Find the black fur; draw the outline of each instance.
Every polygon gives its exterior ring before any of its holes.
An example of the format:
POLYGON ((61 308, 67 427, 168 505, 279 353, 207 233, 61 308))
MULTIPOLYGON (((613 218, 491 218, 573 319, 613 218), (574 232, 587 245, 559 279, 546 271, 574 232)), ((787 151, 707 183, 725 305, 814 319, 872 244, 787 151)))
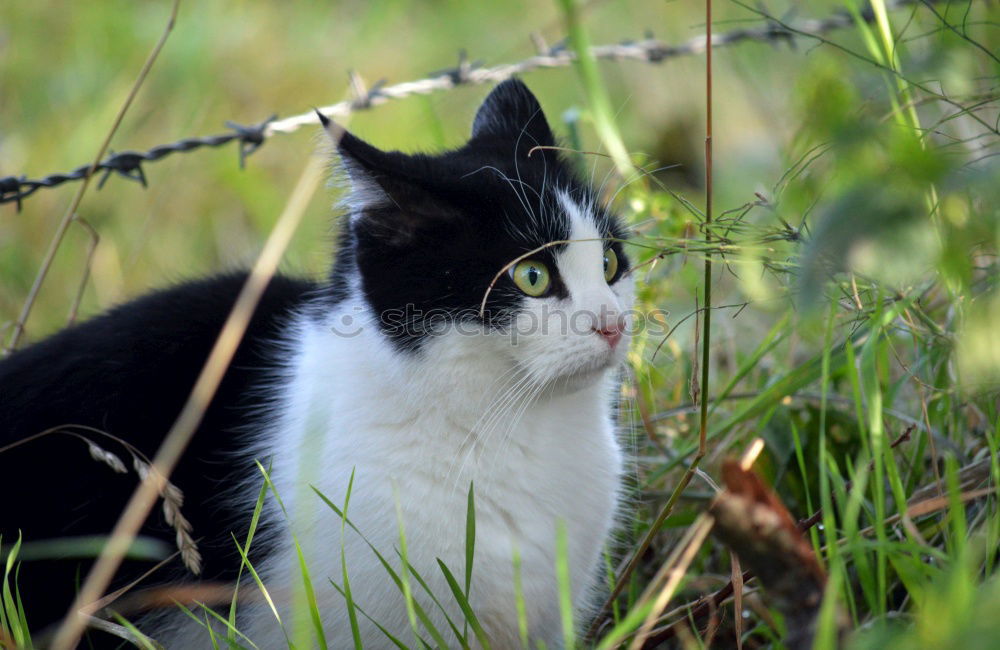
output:
MULTIPOLYGON (((554 151, 530 149, 556 143, 536 100, 520 81, 509 81, 495 88, 476 116, 471 140, 461 148, 437 156, 381 151, 344 131, 337 147, 358 194, 368 197, 344 220, 333 274, 323 286, 284 277, 273 278, 217 394, 171 480, 187 494, 184 508, 204 558, 204 579, 233 581, 239 564, 231 536, 244 539, 249 512, 217 496, 255 474, 250 459, 237 453, 246 446, 245 433, 267 403, 266 383, 283 360, 278 342, 288 333, 284 325, 294 311, 319 311, 346 298, 351 290, 350 279, 360 275, 364 297, 382 319, 384 332, 402 349, 417 354, 428 329, 414 312, 477 321, 481 299, 496 273, 515 258, 549 242, 568 239, 568 222, 556 200, 555 189, 566 191, 579 203, 592 203, 591 190, 579 183, 554 151), (529 228, 531 214, 545 217, 529 228)), ((0 363, 0 448, 57 426, 84 425, 121 437, 152 457, 184 403, 246 276, 234 274, 184 284, 149 294, 16 353, 0 363)), ((85 441, 57 432, 0 453, 0 532, 6 547, 22 532, 25 542, 73 536, 108 534, 137 482, 134 473, 119 475, 90 459, 85 441)), ((77 578, 85 573, 90 560, 69 557, 58 561, 25 561, 18 580, 31 627, 39 629, 66 613, 77 578)), ((503 327, 524 297, 504 273, 490 295, 483 327, 503 327)), ((173 533, 157 510, 141 533, 173 544, 173 533)), ((128 452, 112 440, 81 430, 82 435, 129 461, 128 452)), ((611 215, 602 212, 597 222, 609 239, 625 236, 611 215)), ((176 562, 145 583, 176 579, 181 573, 176 562)), ((562 245, 547 248, 535 254, 555 273, 554 255, 562 245)), ((118 585, 151 565, 135 562, 119 574, 118 585)), ((620 243, 613 242, 622 270, 628 265, 620 243)), ((565 291, 556 276, 553 292, 565 291)))
MULTIPOLYGON (((232 274, 185 284, 144 296, 20 351, 0 363, 0 447, 56 427, 73 430, 69 425, 92 427, 126 440, 151 457, 181 410, 244 281, 246 274, 232 274)), ((228 532, 245 535, 246 513, 228 511, 229 500, 211 499, 247 476, 252 467, 233 461, 241 443, 239 431, 250 413, 261 407, 260 394, 252 389, 276 361, 271 347, 285 320, 315 287, 307 282, 277 276, 271 282, 213 402, 171 479, 187 494, 183 512, 190 521, 204 559, 204 579, 234 580, 239 561, 228 532)), ((5 547, 15 541, 20 530, 25 542, 74 536, 107 535, 137 483, 136 473, 118 474, 90 459, 86 443, 63 433, 53 433, 0 454, 0 529, 5 547)), ((40 628, 64 614, 74 592, 75 576, 90 566, 88 559, 70 558, 57 562, 25 561, 18 579, 30 626, 40 628)), ((174 536, 157 509, 141 534, 168 541, 174 536)), ((112 440, 78 428, 78 432, 132 464, 127 450, 112 440)), ((132 577, 152 564, 132 563, 125 577, 132 577)), ((169 569, 152 578, 157 583, 177 570, 169 569)))

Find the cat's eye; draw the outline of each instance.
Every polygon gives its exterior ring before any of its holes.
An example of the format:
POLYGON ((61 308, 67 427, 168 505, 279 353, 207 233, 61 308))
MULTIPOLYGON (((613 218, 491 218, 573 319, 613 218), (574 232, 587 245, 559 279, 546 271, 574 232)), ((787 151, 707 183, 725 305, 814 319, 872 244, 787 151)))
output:
POLYGON ((604 254, 604 274, 606 281, 610 283, 615 277, 618 270, 618 257, 613 249, 607 249, 604 254))
POLYGON ((551 279, 548 268, 541 262, 534 260, 526 260, 518 263, 511 271, 511 277, 517 287, 526 294, 533 297, 538 297, 544 295, 550 287, 551 279))

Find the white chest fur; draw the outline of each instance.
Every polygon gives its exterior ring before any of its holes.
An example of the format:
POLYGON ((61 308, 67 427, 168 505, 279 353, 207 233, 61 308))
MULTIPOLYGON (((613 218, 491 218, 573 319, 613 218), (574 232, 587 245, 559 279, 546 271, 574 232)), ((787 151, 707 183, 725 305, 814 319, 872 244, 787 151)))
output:
MULTIPOLYGON (((489 337, 453 332, 434 338, 420 355, 400 355, 369 325, 345 337, 342 316, 360 313, 343 306, 323 325, 302 319, 282 393, 283 403, 261 455, 270 457, 272 480, 288 511, 293 530, 304 552, 327 637, 337 646, 351 637, 345 600, 330 583, 342 584, 342 546, 355 603, 402 642, 415 645, 402 595, 368 544, 373 545, 398 573, 400 567, 397 511, 404 527, 409 560, 461 631, 463 618, 436 560, 441 559, 464 586, 467 497, 470 483, 475 485, 476 537, 470 604, 496 648, 519 646, 513 559, 517 552, 530 635, 552 648, 561 645, 556 557, 557 526, 565 525, 573 600, 578 616, 592 602, 600 555, 615 517, 623 459, 613 431, 610 405, 616 370, 609 370, 582 389, 562 393, 548 386, 543 393, 498 352, 489 337), (353 471, 354 483, 347 516, 365 538, 348 528, 341 537, 341 519, 314 494, 311 485, 341 507, 353 471), (341 333, 334 333, 329 324, 337 322, 341 333)), ((280 531, 278 548, 260 571, 277 601, 301 588, 302 580, 290 534, 280 531)), ((278 647, 285 639, 268 610, 260 608, 245 631, 260 647, 278 647)), ((454 640, 443 612, 416 583, 413 595, 446 639, 454 640)), ((390 647, 386 637, 361 614, 358 620, 366 647, 390 647)), ((280 510, 272 509, 269 516, 281 518, 280 510)), ((291 615, 285 606, 283 622, 291 615)))

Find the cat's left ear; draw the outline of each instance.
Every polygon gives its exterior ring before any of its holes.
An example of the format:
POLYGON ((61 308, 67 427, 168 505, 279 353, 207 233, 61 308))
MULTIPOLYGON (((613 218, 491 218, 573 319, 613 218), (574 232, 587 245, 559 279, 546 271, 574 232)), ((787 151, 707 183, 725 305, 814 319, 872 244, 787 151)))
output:
POLYGON ((529 148, 535 146, 555 146, 555 139, 537 99, 523 82, 516 78, 511 78, 499 84, 487 97, 477 112, 472 129, 472 139, 497 138, 521 143, 529 148))

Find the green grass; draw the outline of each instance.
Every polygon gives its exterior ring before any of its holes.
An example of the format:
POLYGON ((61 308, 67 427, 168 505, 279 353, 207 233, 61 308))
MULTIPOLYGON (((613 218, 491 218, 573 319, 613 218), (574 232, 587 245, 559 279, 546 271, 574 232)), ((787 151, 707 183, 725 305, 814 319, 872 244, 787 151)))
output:
MULTIPOLYGON (((608 196, 634 226, 639 305, 665 310, 669 339, 648 333, 634 342, 621 413, 635 465, 626 486, 635 509, 607 552, 605 581, 610 585, 644 536, 653 541, 607 614, 611 622, 597 638, 580 638, 589 625, 561 601, 567 647, 626 647, 650 608, 641 593, 714 494, 707 482, 695 476, 657 530, 649 529, 698 451, 694 295, 701 295, 703 257, 713 255, 713 306, 713 322, 710 352, 708 453, 699 467, 718 483, 721 460, 737 456, 759 435, 767 446, 755 466, 797 519, 821 512, 807 535, 829 577, 818 620, 816 648, 838 648, 841 623, 850 648, 990 648, 1000 636, 1000 511, 994 489, 1000 481, 1000 363, 998 261, 1000 241, 1000 172, 995 155, 1000 137, 996 132, 998 9, 988 2, 884 12, 877 0, 878 22, 796 41, 796 48, 745 43, 715 52, 715 217, 705 237, 701 178, 703 59, 685 57, 660 66, 583 62, 578 72, 564 69, 527 74, 555 126, 580 149, 612 151, 624 141, 631 163, 650 169, 680 162, 681 171, 615 176, 615 165, 597 156, 577 159, 598 184, 610 173, 608 196), (980 482, 963 485, 960 470, 986 461, 980 482), (929 510, 910 514, 915 493, 929 510)), ((289 8, 234 1, 182 6, 181 19, 113 146, 120 151, 218 131, 225 119, 251 123, 277 111, 284 117, 343 97, 347 68, 396 83, 447 66, 460 46, 491 64, 530 56, 527 33, 540 28, 551 43, 569 33, 572 46, 641 36, 648 26, 669 43, 702 33, 700 4, 630 2, 425 4, 401 1, 329 8, 316 4, 289 8)), ((115 179, 85 198, 80 214, 100 232, 81 309, 86 316, 164 282, 249 261, 278 214, 315 135, 303 133, 270 141, 239 171, 234 150, 189 154, 148 166, 149 190, 115 179)), ((0 6, 0 113, 6 126, 0 148, 0 175, 68 170, 89 159, 161 26, 168 5, 111 0, 67 9, 59 2, 0 6)), ((397 557, 371 549, 405 598, 413 638, 385 637, 395 648, 488 645, 471 604, 476 501, 470 485, 463 568, 439 565, 450 593, 430 593, 429 582, 410 566, 402 520, 397 557), (447 630, 434 627, 432 613, 445 612, 447 630), (447 616, 456 603, 462 620, 447 616)), ((350 126, 382 147, 432 150, 461 143, 484 89, 461 90, 397 102, 354 118, 350 126)), ((10 206, 0 210, 0 323, 15 318, 72 188, 38 191, 17 215, 10 206)), ((711 536, 703 545, 659 623, 690 644, 708 643, 708 617, 691 613, 698 600, 721 589, 730 577, 729 550, 711 536)), ((755 578, 738 613, 730 596, 718 605, 712 642, 732 648, 739 615, 747 647, 782 647, 784 620, 755 578)), ((75 229, 58 257, 27 329, 33 340, 62 326, 86 261, 88 239, 75 229)), ((346 645, 347 639, 325 639, 312 586, 326 579, 346 598, 357 648, 357 623, 369 615, 352 597, 349 565, 342 564, 339 584, 330 576, 313 576, 300 557, 303 588, 294 620, 279 620, 296 648, 346 645)), ((329 195, 315 197, 287 258, 287 268, 319 275, 328 264, 329 195)), ((0 640, 32 647, 16 586, 19 543, 5 548, 0 640)), ((213 647, 254 647, 235 626, 236 596, 227 612, 193 609, 213 647)), ((759 19, 756 6, 717 2, 717 32, 759 19)), ((247 539, 240 541, 241 572, 272 602, 248 555, 267 489, 264 484, 247 539)), ((859 3, 796 3, 798 16, 822 17, 843 6, 858 14, 859 3)), ((348 517, 352 481, 340 506, 321 494, 330 515, 360 535, 348 517)), ((530 648, 523 597, 517 598, 521 643, 530 648)), ((767 4, 782 22, 790 3, 767 4)))
POLYGON ((6 554, 4 565, 3 583, 0 591, 0 637, 5 645, 12 641, 15 647, 32 647, 27 618, 17 588, 17 560, 21 542, 20 536, 17 541, 6 554))

